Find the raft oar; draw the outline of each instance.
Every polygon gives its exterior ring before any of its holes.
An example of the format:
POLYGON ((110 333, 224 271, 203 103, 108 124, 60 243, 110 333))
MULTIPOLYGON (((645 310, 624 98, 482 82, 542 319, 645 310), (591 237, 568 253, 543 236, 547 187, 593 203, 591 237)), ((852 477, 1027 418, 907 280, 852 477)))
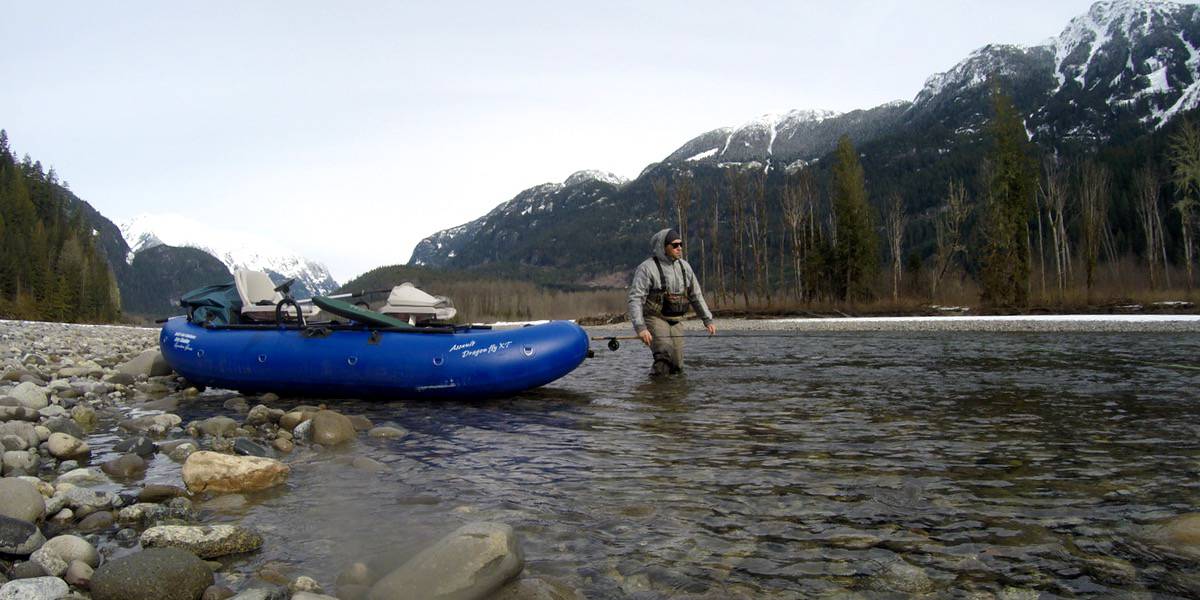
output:
MULTIPOLYGON (((328 296, 324 296, 327 298, 337 299, 346 298, 356 298, 372 294, 390 292, 391 288, 378 290, 365 290, 357 292, 352 292, 328 296)), ((300 303, 311 303, 313 299, 307 298, 296 301, 300 303)))

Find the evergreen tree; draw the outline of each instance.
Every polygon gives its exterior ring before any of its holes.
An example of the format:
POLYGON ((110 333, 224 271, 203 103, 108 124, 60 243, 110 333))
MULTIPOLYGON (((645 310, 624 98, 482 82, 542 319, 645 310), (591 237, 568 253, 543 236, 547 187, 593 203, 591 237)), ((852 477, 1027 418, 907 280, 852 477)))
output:
POLYGON ((993 115, 989 127, 991 144, 984 167, 985 189, 984 242, 981 274, 982 302, 995 306, 1023 306, 1027 304, 1030 273, 1030 249, 1028 226, 1033 211, 1033 195, 1036 188, 1036 173, 1031 155, 1031 149, 1023 123, 1011 100, 995 86, 992 92, 993 115))
POLYGON ((872 221, 872 213, 868 205, 864 172, 857 153, 848 136, 842 136, 838 144, 833 172, 833 207, 836 217, 833 253, 833 288, 843 300, 868 299, 871 295, 871 282, 878 268, 879 261, 872 221))

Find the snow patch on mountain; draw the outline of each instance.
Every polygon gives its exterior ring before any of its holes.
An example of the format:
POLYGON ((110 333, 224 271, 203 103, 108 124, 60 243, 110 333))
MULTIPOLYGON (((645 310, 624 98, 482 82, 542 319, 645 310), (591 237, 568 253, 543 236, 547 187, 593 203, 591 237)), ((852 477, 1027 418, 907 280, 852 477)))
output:
POLYGON ((325 265, 307 259, 281 246, 242 233, 220 228, 177 214, 152 214, 142 213, 120 224, 119 229, 131 250, 126 260, 131 263, 137 252, 160 245, 197 248, 217 258, 231 271, 239 268, 273 272, 286 278, 295 278, 314 294, 329 294, 339 287, 325 265))
POLYGON ((570 175, 563 183, 566 188, 575 185, 588 181, 597 181, 610 184, 619 187, 625 184, 628 180, 618 175, 608 172, 596 170, 580 170, 570 175))

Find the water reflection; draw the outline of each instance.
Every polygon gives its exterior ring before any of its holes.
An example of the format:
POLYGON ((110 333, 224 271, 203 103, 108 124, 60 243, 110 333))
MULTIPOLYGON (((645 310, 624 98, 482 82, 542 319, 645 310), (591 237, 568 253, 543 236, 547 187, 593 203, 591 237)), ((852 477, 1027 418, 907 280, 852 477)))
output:
MULTIPOLYGON (((272 544, 236 567, 250 571, 271 561, 317 576, 333 574, 351 561, 408 554, 467 520, 494 519, 516 526, 523 539, 530 575, 556 578, 594 597, 801 597, 848 593, 877 594, 911 584, 949 596, 1037 592, 1058 595, 1178 594, 1197 564, 1165 564, 1132 540, 1132 528, 1200 506, 1197 371, 1170 367, 1200 348, 1195 338, 1153 334, 914 334, 874 333, 689 339, 687 373, 650 381, 646 349, 629 344, 613 354, 605 350, 553 386, 511 398, 476 402, 340 402, 337 409, 408 430, 401 439, 361 438, 355 447, 337 451, 297 450, 286 491, 254 497, 228 516, 263 529, 272 544)), ((181 407, 185 420, 222 413, 220 400, 181 407)))

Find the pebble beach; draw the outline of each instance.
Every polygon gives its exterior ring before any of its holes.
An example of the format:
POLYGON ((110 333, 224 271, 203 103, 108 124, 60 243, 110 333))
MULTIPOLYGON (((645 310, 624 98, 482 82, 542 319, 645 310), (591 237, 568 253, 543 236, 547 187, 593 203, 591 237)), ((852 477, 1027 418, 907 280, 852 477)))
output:
MULTIPOLYGON (((0 445, 4 446, 0 487, 0 599, 94 598, 98 600, 268 598, 307 600, 372 598, 429 597, 448 585, 468 597, 531 598, 577 598, 583 595, 554 581, 523 576, 524 558, 519 539, 505 522, 472 521, 415 554, 354 563, 333 573, 238 572, 221 558, 252 552, 272 542, 268 534, 236 524, 208 522, 207 514, 244 494, 286 489, 293 459, 334 447, 353 453, 355 441, 365 437, 403 437, 405 430, 317 404, 282 403, 276 395, 234 396, 224 403, 226 414, 187 423, 176 412, 179 406, 203 393, 174 374, 157 353, 157 328, 0 321, 0 445), (170 475, 172 483, 146 483, 142 477, 151 463, 170 475)), ((1200 333, 1200 315, 1121 315, 1117 316, 960 317, 836 319, 718 319, 718 332, 892 331, 909 332, 946 331, 1024 332, 1028 331, 1200 333)), ((596 337, 630 335, 628 323, 587 328, 596 337)), ((688 331, 703 331, 699 320, 686 322, 688 331)))

